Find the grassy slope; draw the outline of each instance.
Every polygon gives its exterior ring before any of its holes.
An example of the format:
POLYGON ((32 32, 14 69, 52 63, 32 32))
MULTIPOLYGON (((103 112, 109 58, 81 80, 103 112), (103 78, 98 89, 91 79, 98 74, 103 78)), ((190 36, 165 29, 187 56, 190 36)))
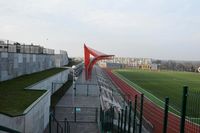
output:
POLYGON ((66 65, 64 66, 71 67, 74 65, 76 65, 82 62, 83 61, 71 61, 66 65))
POLYGON ((35 83, 53 75, 66 69, 56 68, 55 69, 51 69, 40 72, 35 73, 28 75, 21 76, 17 78, 14 79, 1 82, 0 83, 0 112, 6 114, 13 116, 19 115, 32 103, 39 97, 43 94, 44 94, 45 90, 27 90, 23 89, 35 83))
MULTIPOLYGON (((121 75, 122 78, 127 78, 124 80, 128 79, 127 82, 141 91, 143 89, 152 94, 158 98, 164 101, 164 99, 167 95, 170 99, 170 105, 175 108, 175 109, 180 110, 181 105, 182 93, 182 88, 184 85, 188 85, 190 87, 190 91, 194 91, 198 90, 198 87, 200 90, 200 74, 195 73, 183 72, 162 71, 158 72, 153 71, 141 70, 118 70, 114 72, 116 72, 121 75), (133 82, 135 83, 129 83, 131 82, 129 81, 133 82)), ((161 103, 150 95, 146 94, 147 98, 148 97, 156 103, 161 105, 161 103)), ((196 103, 193 100, 193 103, 188 104, 188 110, 192 110, 192 109, 196 103)), ((196 115, 196 111, 192 111, 192 115, 196 115)))

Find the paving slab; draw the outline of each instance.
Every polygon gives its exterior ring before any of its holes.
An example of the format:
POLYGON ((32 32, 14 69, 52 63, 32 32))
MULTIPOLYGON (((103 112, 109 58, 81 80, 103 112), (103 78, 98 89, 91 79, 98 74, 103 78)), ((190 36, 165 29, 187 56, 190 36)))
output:
POLYGON ((55 107, 55 116, 58 121, 63 121, 65 117, 66 118, 68 119, 70 126, 70 132, 73 133, 99 133, 99 130, 97 122, 99 109, 100 105, 99 92, 99 88, 97 84, 96 77, 96 69, 94 68, 92 73, 92 77, 90 81, 86 81, 84 75, 84 70, 78 78, 76 82, 76 96, 75 93, 74 86, 73 84, 57 104, 55 107))

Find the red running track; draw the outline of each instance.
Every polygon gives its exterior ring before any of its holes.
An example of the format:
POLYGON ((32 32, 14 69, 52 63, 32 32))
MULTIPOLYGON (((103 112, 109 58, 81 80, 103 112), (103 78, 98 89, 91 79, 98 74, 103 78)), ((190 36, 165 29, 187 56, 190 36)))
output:
MULTIPOLYGON (((163 118, 164 110, 146 98, 144 98, 143 113, 144 117, 153 125, 153 132, 156 133, 162 133, 163 125, 163 118)), ((125 96, 127 101, 128 100, 134 101, 134 96, 140 94, 136 89, 129 85, 114 74, 109 70, 106 70, 107 73, 110 77, 121 90, 125 96)), ((168 133, 177 133, 181 132, 179 130, 180 117, 177 116, 171 113, 169 113, 168 116, 168 127, 167 129, 168 133)), ((188 121, 186 121, 185 126, 185 132, 188 133, 200 133, 200 127, 188 121)))

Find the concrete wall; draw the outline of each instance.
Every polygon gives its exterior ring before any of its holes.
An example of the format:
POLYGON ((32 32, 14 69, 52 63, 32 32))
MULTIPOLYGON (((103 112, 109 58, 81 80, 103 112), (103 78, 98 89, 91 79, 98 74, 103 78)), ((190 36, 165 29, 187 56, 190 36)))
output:
POLYGON ((24 118, 25 126, 24 124, 25 128, 24 133, 42 133, 45 129, 47 126, 49 122, 49 117, 50 103, 51 93, 49 89, 44 95, 37 100, 30 106, 24 111, 24 114, 26 114, 24 118))
POLYGON ((69 70, 71 69, 66 69, 68 70, 65 70, 55 75, 41 81, 37 83, 32 85, 25 89, 40 90, 51 90, 52 94, 60 88, 63 84, 64 83, 67 81, 68 81, 68 75, 70 71, 69 70))
MULTIPOLYGON (((18 131, 24 131, 24 125, 25 127, 24 122, 24 115, 16 117, 12 117, 2 114, 0 114, 0 125, 13 129, 17 130, 18 131)), ((1 130, 0 132, 1 133, 1 130)))
POLYGON ((61 67, 69 63, 68 58, 65 58, 69 56, 66 54, 56 54, 55 56, 56 60, 55 65, 56 63, 56 67, 61 67))
POLYGON ((50 90, 49 90, 28 107, 21 116, 12 117, 2 114, 0 114, 0 125, 13 129, 19 131, 23 133, 43 133, 44 129, 47 127, 49 120, 49 116, 50 98, 51 94, 50 90))
POLYGON ((13 129, 17 130, 24 133, 43 133, 44 130, 47 126, 49 122, 49 114, 50 102, 51 94, 60 88, 63 85, 61 84, 55 84, 54 87, 53 91, 52 93, 51 87, 52 89, 52 83, 64 83, 68 80, 69 69, 66 70, 61 72, 55 75, 41 81, 26 88, 27 89, 39 90, 44 89, 48 91, 46 92, 26 109, 21 116, 12 117, 2 114, 0 114, 0 125, 13 129))
POLYGON ((64 54, 63 52, 59 54, 55 55, 39 54, 28 54, 16 53, 0 52, 0 81, 2 81, 14 78, 22 75, 40 71, 48 69, 55 67, 59 67, 68 64, 68 58, 67 53, 64 54))

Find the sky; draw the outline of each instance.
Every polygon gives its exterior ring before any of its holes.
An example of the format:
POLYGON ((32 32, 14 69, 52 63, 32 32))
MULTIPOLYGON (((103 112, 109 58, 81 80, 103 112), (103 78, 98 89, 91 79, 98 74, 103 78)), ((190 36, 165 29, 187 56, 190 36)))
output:
POLYGON ((137 57, 163 59, 184 60, 200 60, 200 0, 0 0, 0 39, 16 41, 29 44, 32 43, 41 45, 48 48, 67 50, 70 57, 83 56, 83 47, 84 43, 92 48, 107 54, 113 54, 117 56, 130 57, 137 57))

